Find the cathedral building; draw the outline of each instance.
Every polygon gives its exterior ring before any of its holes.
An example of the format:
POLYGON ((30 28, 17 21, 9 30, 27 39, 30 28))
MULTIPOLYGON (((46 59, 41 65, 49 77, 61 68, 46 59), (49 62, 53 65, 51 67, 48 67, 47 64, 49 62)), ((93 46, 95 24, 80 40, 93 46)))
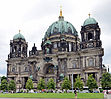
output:
POLYGON ((27 50, 28 48, 28 44, 26 40, 22 34, 20 32, 13 37, 13 40, 10 41, 10 52, 6 61, 7 63, 7 75, 8 81, 13 80, 17 83, 16 84, 17 89, 25 88, 26 83, 29 77, 33 80, 34 85, 35 89, 37 87, 37 83, 41 78, 45 79, 46 84, 50 78, 53 78, 56 83, 56 88, 60 88, 64 77, 68 77, 68 78, 72 83, 73 84, 77 75, 80 75, 81 79, 84 83, 84 86, 86 86, 86 83, 90 74, 93 74, 93 76, 97 82, 99 87, 102 74, 107 70, 102 66, 102 58, 104 54, 104 50, 102 47, 102 40, 101 42, 100 37, 101 31, 98 22, 93 18, 89 16, 83 23, 80 33, 81 34, 81 38, 79 38, 78 33, 73 25, 69 22, 64 20, 64 16, 62 14, 62 10, 60 10, 60 15, 57 21, 51 24, 45 33, 43 40, 42 38, 41 46, 41 50, 37 50, 37 48, 35 44, 29 52, 29 55, 27 50))

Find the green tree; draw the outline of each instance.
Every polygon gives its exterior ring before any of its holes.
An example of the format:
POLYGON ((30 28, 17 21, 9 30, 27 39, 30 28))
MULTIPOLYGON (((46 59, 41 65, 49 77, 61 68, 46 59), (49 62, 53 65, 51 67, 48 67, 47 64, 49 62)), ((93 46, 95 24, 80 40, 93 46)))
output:
POLYGON ((0 85, 0 91, 1 89, 1 83, 0 85))
POLYGON ((45 89, 45 83, 44 79, 41 78, 38 83, 37 88, 38 89, 40 90, 45 89))
POLYGON ((55 84, 54 79, 50 78, 47 84, 47 88, 53 90, 51 89, 55 89, 55 84))
POLYGON ((26 89, 30 90, 33 89, 33 83, 31 79, 29 78, 26 83, 26 89))
POLYGON ((66 93, 67 91, 67 90, 71 88, 71 82, 67 79, 69 78, 65 77, 62 84, 62 89, 65 89, 66 93))
POLYGON ((96 80, 94 79, 92 74, 90 75, 89 76, 87 81, 87 85, 91 93, 92 91, 93 93, 93 89, 98 88, 98 86, 96 80))
POLYGON ((5 91, 8 90, 8 83, 6 79, 3 79, 1 82, 1 90, 5 91))
POLYGON ((14 81, 15 80, 11 80, 9 83, 9 86, 8 87, 10 91, 16 91, 16 85, 14 81))
POLYGON ((102 75, 101 84, 103 89, 106 89, 111 88, 111 74, 107 72, 102 75))
POLYGON ((77 81, 74 83, 74 87, 80 89, 82 92, 83 88, 83 82, 80 77, 79 74, 75 80, 77 81))
POLYGON ((3 76, 2 75, 1 81, 5 79, 6 81, 7 79, 7 77, 3 76))

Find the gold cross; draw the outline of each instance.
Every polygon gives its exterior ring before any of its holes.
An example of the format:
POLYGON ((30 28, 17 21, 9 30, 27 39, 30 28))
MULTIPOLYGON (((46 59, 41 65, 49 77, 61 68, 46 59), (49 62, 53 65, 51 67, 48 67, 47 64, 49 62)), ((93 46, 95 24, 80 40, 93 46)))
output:
POLYGON ((89 18, 91 14, 89 12, 88 16, 89 14, 89 18))
POLYGON ((60 16, 62 16, 62 6, 60 6, 60 16))
POLYGON ((19 34, 21 31, 22 30, 19 30, 19 34))

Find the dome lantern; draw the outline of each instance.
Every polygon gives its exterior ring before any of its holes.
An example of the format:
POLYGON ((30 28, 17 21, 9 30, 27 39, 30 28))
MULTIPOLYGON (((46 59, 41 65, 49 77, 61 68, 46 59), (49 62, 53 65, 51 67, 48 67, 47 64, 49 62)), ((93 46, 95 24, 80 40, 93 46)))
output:
POLYGON ((22 39, 25 40, 24 36, 20 33, 20 29, 19 32, 19 33, 14 36, 13 39, 14 40, 18 39, 22 39))
POLYGON ((60 6, 60 12, 59 21, 64 21, 64 16, 62 16, 62 6, 60 6))
POLYGON ((90 17, 90 14, 88 14, 89 16, 89 18, 88 18, 84 21, 83 26, 85 26, 91 24, 97 24, 98 23, 95 19, 90 17))
POLYGON ((75 36, 78 36, 78 34, 75 28, 70 22, 66 21, 64 21, 64 17, 62 15, 62 9, 60 9, 60 13, 59 20, 53 23, 51 24, 53 25, 50 25, 45 34, 44 39, 48 38, 52 35, 57 34, 71 34, 75 36))

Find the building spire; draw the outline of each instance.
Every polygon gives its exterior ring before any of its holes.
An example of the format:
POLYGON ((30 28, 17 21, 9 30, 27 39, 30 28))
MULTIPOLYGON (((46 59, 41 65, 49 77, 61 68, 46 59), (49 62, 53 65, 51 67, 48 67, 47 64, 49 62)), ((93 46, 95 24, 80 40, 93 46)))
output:
POLYGON ((64 19, 64 17, 62 15, 62 6, 60 6, 60 12, 59 21, 63 21, 64 19))
POLYGON ((22 30, 19 30, 19 34, 21 31, 22 30))
POLYGON ((62 6, 60 6, 60 16, 62 16, 62 6))
POLYGON ((90 19, 91 14, 89 13, 88 15, 90 19))

